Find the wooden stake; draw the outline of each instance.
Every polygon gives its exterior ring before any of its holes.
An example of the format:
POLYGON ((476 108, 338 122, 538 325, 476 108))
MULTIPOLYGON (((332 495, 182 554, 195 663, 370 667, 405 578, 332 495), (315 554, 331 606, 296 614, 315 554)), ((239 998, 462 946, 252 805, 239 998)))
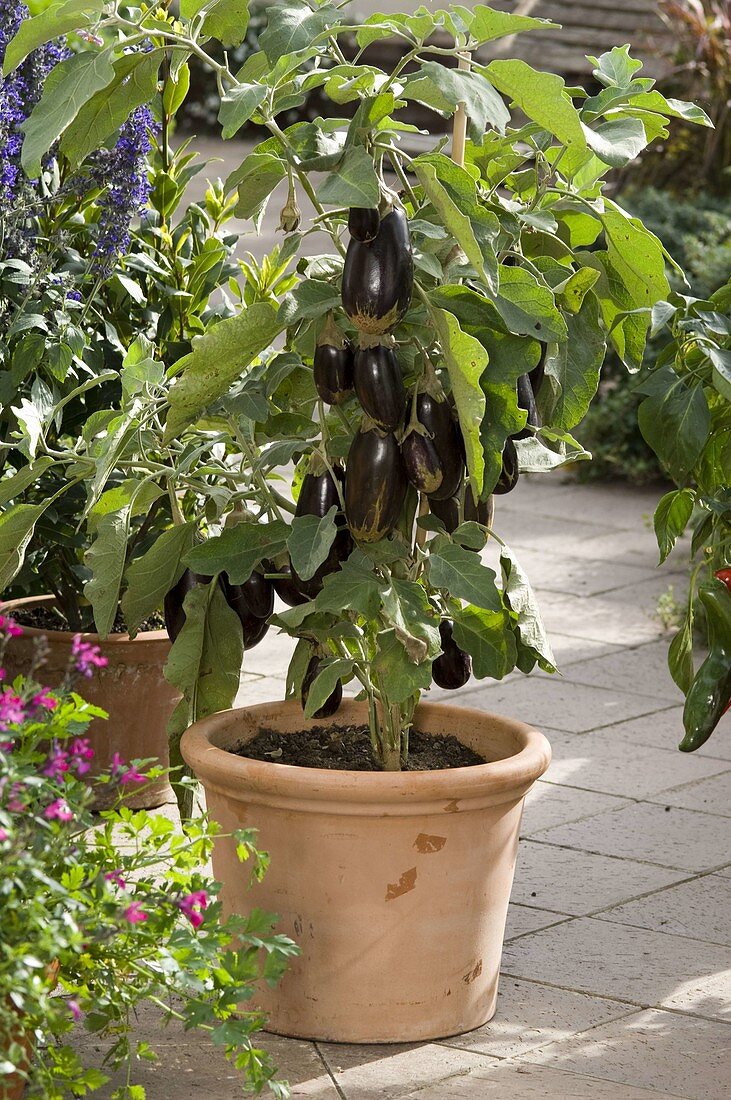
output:
MULTIPOLYGON (((465 105, 460 102, 454 116, 451 154, 452 160, 460 166, 464 166, 464 160, 467 120, 465 105)), ((468 71, 470 65, 469 54, 459 55, 458 69, 462 71, 468 71)))

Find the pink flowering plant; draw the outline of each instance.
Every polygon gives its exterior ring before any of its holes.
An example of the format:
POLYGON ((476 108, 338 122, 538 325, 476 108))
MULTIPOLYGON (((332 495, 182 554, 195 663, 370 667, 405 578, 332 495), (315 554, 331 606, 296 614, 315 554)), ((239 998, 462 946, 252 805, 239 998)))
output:
MULTIPOLYGON (((238 1011, 260 982, 276 983, 296 945, 271 931, 274 918, 255 909, 246 917, 222 918, 218 884, 200 870, 209 860, 217 827, 203 816, 179 829, 165 816, 120 807, 95 816, 91 812, 94 782, 112 783, 120 789, 146 779, 143 764, 114 759, 108 774, 89 780, 93 751, 86 733, 90 721, 106 715, 80 698, 68 683, 56 693, 20 676, 11 683, 0 680, 0 903, 2 934, 0 945, 0 1090, 17 1075, 29 1080, 29 1094, 51 1100, 101 1089, 113 1071, 127 1064, 126 1082, 111 1093, 115 1100, 143 1100, 145 1089, 131 1082, 135 1062, 156 1057, 147 1044, 134 1040, 130 1019, 141 1002, 150 1002, 186 1029, 203 1028, 241 1071, 242 1091, 259 1094, 267 1085, 275 1097, 287 1097, 286 1086, 274 1080, 274 1068, 253 1037, 264 1021, 257 1011, 238 1011), (108 1043, 102 1065, 86 1066, 73 1046, 80 1027, 108 1043)), ((254 847, 252 833, 238 833, 240 859, 251 860, 256 878, 265 873, 267 858, 254 847)), ((101 663, 102 656, 77 649, 77 673, 101 663)), ((18 628, 0 613, 0 654, 18 628)))

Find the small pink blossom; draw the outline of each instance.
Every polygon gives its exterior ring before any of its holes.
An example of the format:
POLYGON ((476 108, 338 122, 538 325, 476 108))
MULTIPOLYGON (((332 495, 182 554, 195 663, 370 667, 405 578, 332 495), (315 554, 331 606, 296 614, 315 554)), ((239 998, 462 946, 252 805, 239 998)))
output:
POLYGON ((47 758, 46 763, 42 770, 42 774, 54 780, 61 780, 70 767, 68 753, 57 745, 54 745, 51 750, 47 758))
POLYGON ((89 772, 91 766, 89 762, 95 755, 88 738, 75 738, 72 743, 70 748, 70 752, 72 759, 72 763, 78 775, 83 775, 89 772))
POLYGON ((68 805, 64 799, 57 799, 46 807, 44 813, 44 817, 49 820, 57 819, 62 822, 67 822, 73 820, 73 814, 68 805))
POLYGON ((67 1003, 69 1009, 75 1022, 77 1022, 81 1019, 82 1015, 81 1009, 76 1001, 71 998, 67 1003))
POLYGON ((49 689, 44 689, 32 697, 31 702, 31 706, 35 708, 43 708, 48 710, 52 710, 56 708, 58 704, 58 700, 50 693, 49 689))
POLYGON ((4 633, 9 637, 17 637, 23 635, 23 630, 11 617, 0 614, 0 632, 4 633))
POLYGON ((19 725, 26 719, 26 711, 25 704, 22 698, 14 693, 11 688, 7 687, 0 695, 0 731, 5 731, 11 726, 19 725))
POLYGON ((4 828, 0 827, 0 842, 8 841, 9 837, 9 833, 4 828))
POLYGON ((181 911, 188 918, 194 929, 198 929, 204 920, 203 911, 207 908, 208 902, 208 893, 204 890, 199 890, 185 896, 178 901, 178 906, 181 911))
POLYGON ((130 924, 135 924, 143 922, 147 920, 147 915, 141 908, 140 903, 136 902, 132 902, 124 911, 123 916, 130 924))
POLYGON ((126 886, 126 882, 120 870, 116 868, 116 870, 105 873, 104 877, 106 881, 113 883, 121 889, 125 889, 126 886))
POLYGON ((12 785, 10 792, 10 796, 7 803, 7 809, 12 813, 20 813, 26 810, 26 801, 18 796, 23 792, 23 783, 17 782, 12 785))
POLYGON ((76 670, 87 678, 92 678, 95 668, 104 668, 108 663, 108 659, 101 654, 100 647, 91 643, 84 642, 80 634, 76 634, 72 642, 72 657, 76 670))
POLYGON ((5 752, 9 752, 13 750, 15 742, 11 740, 5 741, 0 741, 0 751, 5 752))
POLYGON ((142 783, 146 782, 147 777, 141 773, 133 766, 128 767, 126 763, 118 752, 114 752, 111 763, 111 770, 112 778, 124 785, 135 783, 142 783))

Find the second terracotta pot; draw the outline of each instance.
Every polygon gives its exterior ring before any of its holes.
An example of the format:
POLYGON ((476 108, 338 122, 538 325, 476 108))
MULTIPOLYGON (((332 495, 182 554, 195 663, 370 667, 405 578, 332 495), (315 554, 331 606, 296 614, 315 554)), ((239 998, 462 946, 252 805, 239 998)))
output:
MULTIPOLYGON (((227 751, 267 726, 293 735, 309 725, 304 719, 298 701, 227 711, 198 722, 183 735, 182 754, 205 787, 208 809, 227 833, 241 827, 256 827, 260 846, 272 856, 265 880, 251 889, 249 867, 238 862, 233 838, 219 837, 213 855, 213 872, 222 883, 225 909, 243 914, 255 906, 280 915, 278 928, 301 946, 279 985, 259 996, 271 1030, 288 1036, 356 1043, 423 1041, 460 1033, 483 1025, 494 1013, 504 930, 516 856, 524 795, 550 764, 550 747, 543 735, 523 723, 472 709, 443 704, 422 704, 415 713, 415 726, 425 733, 452 733, 490 762, 478 766, 428 772, 369 773, 302 768, 242 758, 227 751)), ((344 702, 333 722, 344 725, 367 722, 366 703, 344 702)))
MULTIPOLYGON (((168 765, 167 723, 180 695, 164 678, 163 669, 171 646, 167 634, 161 630, 140 633, 133 639, 125 634, 113 634, 104 640, 94 633, 81 634, 83 640, 100 646, 109 663, 105 668, 96 670, 93 677, 76 685, 76 690, 87 701, 104 709, 110 717, 106 721, 96 720, 91 723, 88 735, 95 753, 92 774, 108 769, 116 752, 126 761, 152 758, 164 767, 168 765)), ((35 640, 44 635, 48 644, 47 660, 37 675, 51 688, 59 685, 69 664, 73 633, 23 626, 23 635, 13 640, 6 650, 5 661, 10 678, 29 669, 35 640)), ((138 788, 128 788, 124 803, 132 808, 150 808, 175 799, 168 780, 166 776, 138 788)), ((25 609, 53 606, 53 598, 41 596, 7 602, 2 607, 10 614, 25 609)), ((101 792, 97 804, 100 809, 112 798, 111 787, 108 801, 101 792)))

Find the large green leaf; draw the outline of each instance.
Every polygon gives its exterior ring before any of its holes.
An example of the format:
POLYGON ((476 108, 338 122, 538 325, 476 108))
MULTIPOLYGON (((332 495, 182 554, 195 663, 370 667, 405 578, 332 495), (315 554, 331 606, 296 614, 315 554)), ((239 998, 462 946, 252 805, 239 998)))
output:
POLYGON ((194 339, 192 351, 172 366, 173 373, 180 376, 170 391, 170 407, 165 428, 165 441, 173 440, 181 431, 190 426, 211 403, 223 396, 251 363, 253 359, 269 346, 281 329, 275 308, 270 303, 256 303, 236 315, 213 324, 203 336, 194 339))
POLYGON ((24 560, 26 548, 33 534, 35 524, 45 509, 45 505, 17 504, 0 515, 0 591, 7 587, 19 570, 24 560))
POLYGON ((352 678, 354 661, 350 659, 337 659, 323 665, 317 676, 309 688, 307 700, 304 710, 304 717, 309 720, 329 699, 336 687, 338 682, 347 682, 352 678))
POLYGON ((31 53, 40 46, 71 31, 82 28, 94 20, 104 6, 105 0, 53 0, 44 11, 31 18, 23 19, 17 33, 8 45, 4 57, 3 72, 6 76, 11 72, 31 53))
MULTIPOLYGON (((238 46, 245 38, 249 22, 249 0, 191 0, 183 0, 187 7, 195 7, 197 11, 206 5, 207 11, 203 24, 203 33, 211 36, 217 39, 227 48, 238 46)), ((181 12, 184 7, 181 3, 181 12)))
POLYGON ((482 5, 477 5, 473 11, 471 20, 468 20, 470 35, 480 45, 500 38, 535 29, 555 28, 559 25, 547 20, 501 11, 482 5))
POLYGON ((455 316, 440 309, 433 309, 432 313, 450 378, 466 452, 468 470, 476 492, 481 494, 484 477, 484 457, 480 437, 480 426, 485 415, 485 395, 481 386, 481 378, 488 363, 487 353, 478 340, 462 331, 455 316))
POLYGON ((503 134, 510 119, 510 114, 503 101, 483 72, 463 71, 447 67, 435 61, 421 62, 420 70, 405 80, 402 98, 422 103, 448 116, 453 115, 459 104, 465 104, 468 132, 473 141, 480 143, 489 127, 493 127, 503 134))
POLYGON ((395 630, 389 630, 378 634, 378 648, 373 663, 373 670, 377 682, 382 689, 389 704, 398 704, 429 688, 432 679, 430 658, 416 664, 409 656, 398 638, 395 630))
POLYGON ((307 515, 297 516, 293 519, 288 540, 288 548, 293 569, 303 581, 310 580, 326 559, 337 533, 335 518, 338 509, 334 504, 325 516, 307 515))
POLYGON ((598 387, 600 372, 606 351, 606 340, 599 322, 599 306, 593 294, 588 293, 578 313, 567 316, 568 339, 559 345, 550 345, 544 361, 545 380, 550 396, 548 400, 542 400, 543 417, 552 427, 562 430, 569 430, 583 419, 598 387))
POLYGON ((222 126, 222 138, 228 139, 235 135, 244 124, 249 121, 256 110, 262 103, 266 97, 268 89, 265 84, 250 84, 240 83, 229 90, 221 100, 218 118, 222 126))
POLYGON ((507 437, 516 435, 526 424, 526 412, 519 407, 517 400, 517 381, 520 375, 527 373, 537 365, 541 352, 539 342, 516 336, 493 332, 484 334, 482 338, 489 353, 489 364, 481 380, 481 384, 489 413, 482 422, 480 434, 485 464, 484 482, 481 495, 484 500, 494 489, 502 470, 502 455, 507 437))
POLYGON ((587 151, 586 139, 579 116, 567 92, 562 78, 554 74, 535 70, 522 60, 498 60, 491 61, 485 71, 497 88, 512 99, 528 118, 536 122, 555 136, 572 153, 577 154, 577 163, 582 160, 587 151))
POLYGON ((24 136, 21 157, 23 169, 30 178, 37 178, 41 172, 43 157, 93 95, 112 81, 115 75, 111 60, 111 51, 106 50, 100 53, 83 53, 74 55, 53 68, 46 80, 40 100, 23 126, 24 136))
POLYGON ((383 594, 382 601, 383 614, 389 625, 393 626, 397 636, 411 661, 420 662, 428 657, 433 658, 437 656, 441 648, 439 628, 439 617, 430 603, 423 586, 415 582, 392 577, 390 584, 383 594))
POLYGON ((673 548, 679 536, 684 532, 693 511, 696 495, 693 489, 686 488, 667 492, 657 504, 654 514, 653 523, 660 553, 659 565, 663 563, 673 548))
POLYGON ((112 630, 118 609, 121 584, 125 566, 130 518, 130 509, 129 505, 120 510, 104 515, 98 523, 96 537, 85 555, 85 563, 91 573, 91 577, 84 586, 84 594, 92 606, 96 628, 102 638, 106 638, 112 630))
POLYGON ((318 200, 324 204, 333 204, 343 206, 368 207, 377 207, 380 197, 380 188, 372 158, 362 146, 350 146, 334 171, 320 183, 317 190, 318 200))
POLYGON ((612 167, 622 167, 636 158, 648 144, 649 139, 642 121, 636 118, 629 117, 614 119, 583 127, 587 143, 600 159, 612 167))
POLYGON ((274 558, 286 547, 289 530, 288 525, 279 519, 265 524, 240 523, 232 527, 226 527, 221 535, 212 537, 188 553, 184 560, 197 572, 210 575, 225 571, 232 584, 242 584, 248 580, 254 568, 265 558, 274 558))
POLYGON ((556 672, 555 659, 545 629, 535 595, 526 575, 517 559, 509 547, 505 546, 501 550, 501 568, 503 579, 505 601, 517 617, 517 628, 522 645, 528 649, 545 672, 556 672))
POLYGON ((341 17, 338 11, 332 4, 324 3, 314 10, 305 0, 288 0, 283 4, 267 4, 267 26, 259 36, 259 45, 272 65, 281 58, 309 48, 316 37, 324 32, 326 28, 341 23, 341 17))
POLYGON ((121 607, 129 633, 134 637, 143 621, 163 606, 164 598, 177 582, 184 570, 183 556, 192 548, 195 529, 194 523, 186 523, 174 526, 161 534, 144 554, 131 563, 125 574, 126 589, 121 601, 121 607))
POLYGON ((639 405, 638 420, 642 435, 668 469, 677 482, 683 482, 699 457, 709 434, 711 421, 709 407, 702 387, 690 385, 676 375, 672 369, 666 366, 654 372, 650 379, 654 391, 639 405))
POLYGON ((555 304, 553 293, 549 287, 539 281, 531 272, 521 267, 499 265, 499 291, 495 298, 495 305, 509 331, 519 335, 531 336, 544 342, 565 340, 567 334, 565 321, 555 304))
POLYGON ((118 59, 113 66, 115 75, 113 80, 89 99, 80 110, 61 138, 59 149, 75 169, 89 153, 99 148, 126 120, 134 109, 151 100, 155 92, 160 61, 160 51, 153 51, 147 54, 130 54, 118 59))
POLYGON ((431 545, 429 557, 429 580, 432 586, 444 590, 454 597, 488 610, 497 611, 501 609, 501 598, 495 583, 496 579, 495 571, 482 564, 479 555, 454 543, 444 536, 438 536, 431 545))
POLYGON ((324 579, 323 587, 315 602, 319 611, 341 614, 343 609, 347 608, 369 620, 375 619, 381 607, 382 595, 385 585, 375 574, 372 566, 362 554, 356 552, 335 572, 327 575, 324 579))
POLYGON ((245 219, 260 216, 272 191, 286 175, 286 166, 281 158, 269 153, 251 153, 240 166, 231 173, 226 182, 227 192, 235 188, 239 191, 235 212, 236 216, 245 219))
POLYGON ((515 667, 517 656, 516 641, 511 629, 508 613, 504 610, 492 611, 469 605, 454 613, 454 635, 455 643, 472 657, 473 673, 478 679, 488 677, 500 680, 515 667))
POLYGON ((48 456, 42 456, 34 462, 21 467, 14 475, 0 479, 0 506, 20 496, 28 486, 34 485, 47 470, 54 465, 54 459, 48 456))

